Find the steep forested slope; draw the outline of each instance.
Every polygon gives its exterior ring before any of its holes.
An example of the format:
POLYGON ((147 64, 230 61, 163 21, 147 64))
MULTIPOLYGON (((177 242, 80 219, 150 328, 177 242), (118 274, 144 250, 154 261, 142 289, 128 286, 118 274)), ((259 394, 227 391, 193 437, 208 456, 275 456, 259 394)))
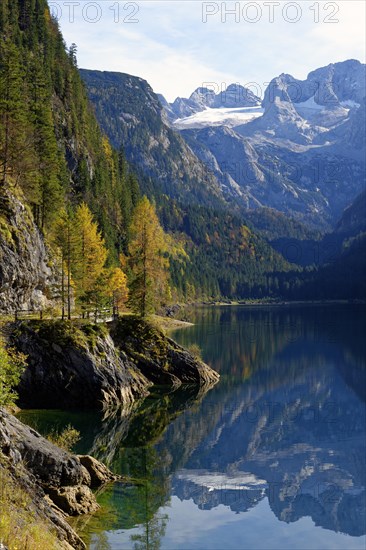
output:
POLYGON ((238 218, 233 222, 230 214, 221 211, 225 202, 217 180, 194 155, 179 135, 171 131, 161 118, 161 107, 152 92, 148 102, 149 87, 143 80, 125 76, 113 75, 106 82, 125 103, 118 117, 108 110, 102 125, 120 151, 115 150, 100 129, 90 104, 77 67, 76 46, 66 47, 56 22, 51 17, 45 0, 11 0, 1 3, 0 30, 3 37, 0 54, 0 181, 3 264, 14 268, 0 270, 3 305, 6 310, 5 294, 13 299, 12 307, 37 305, 37 296, 49 292, 57 277, 43 252, 42 261, 46 268, 38 275, 36 267, 28 278, 32 283, 22 290, 23 280, 15 267, 23 253, 13 229, 15 222, 14 205, 17 201, 27 209, 27 224, 35 224, 31 233, 47 239, 62 212, 75 212, 82 201, 87 203, 102 233, 109 253, 107 263, 113 266, 121 252, 126 253, 131 212, 140 194, 139 184, 122 151, 123 146, 129 159, 136 163, 142 190, 157 202, 158 211, 166 229, 176 234, 188 251, 186 262, 172 262, 173 283, 178 287, 173 297, 211 297, 267 294, 267 272, 287 266, 258 236, 241 229, 245 224, 238 218), (206 209, 191 209, 191 203, 211 205, 206 209), (165 167, 156 162, 157 158, 166 158, 165 167), (171 202, 174 196, 179 202, 171 202))
POLYGON ((121 249, 129 213, 138 190, 123 158, 113 151, 108 141, 102 134, 90 105, 76 66, 76 45, 67 49, 57 24, 50 16, 46 0, 5 0, 0 6, 0 32, 2 37, 0 51, 0 189, 21 190, 32 211, 38 227, 46 231, 60 210, 68 203, 72 205, 83 199, 88 203, 97 219, 113 256, 121 249))
POLYGON ((335 229, 336 233, 354 236, 361 232, 366 231, 366 189, 361 194, 357 196, 355 200, 345 209, 343 214, 341 218, 337 224, 335 229))
MULTIPOLYGON (((306 241, 292 240, 292 246, 301 252, 306 252, 306 246, 309 252, 309 259, 312 251, 313 260, 307 263, 318 264, 318 267, 311 269, 307 268, 301 273, 289 274, 282 280, 284 284, 283 290, 284 294, 291 298, 304 299, 366 299, 366 227, 365 192, 362 192, 344 212, 332 233, 327 234, 319 241, 310 240, 306 241)), ((291 240, 286 245, 290 246, 291 240)))

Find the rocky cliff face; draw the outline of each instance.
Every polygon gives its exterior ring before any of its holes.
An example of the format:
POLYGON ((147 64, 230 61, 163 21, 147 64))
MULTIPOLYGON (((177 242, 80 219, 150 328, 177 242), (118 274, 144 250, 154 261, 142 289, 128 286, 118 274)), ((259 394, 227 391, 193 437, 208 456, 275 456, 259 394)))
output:
POLYGON ((34 223, 31 213, 21 200, 10 193, 1 193, 0 200, 0 312, 9 313, 17 309, 26 309, 41 308, 50 304, 48 292, 55 279, 55 273, 51 267, 49 255, 41 235, 34 223))
POLYGON ((85 545, 67 522, 67 516, 94 513, 99 507, 91 489, 99 487, 103 484, 118 479, 107 468, 91 457, 78 457, 60 449, 42 437, 37 432, 23 424, 0 408, 0 455, 1 459, 0 470, 5 468, 15 484, 19 483, 31 499, 31 506, 35 508, 38 514, 46 523, 52 525, 60 541, 60 548, 84 549, 85 545))
POLYGON ((110 334, 105 327, 92 325, 82 325, 78 327, 66 321, 44 322, 39 321, 19 322, 10 325, 10 341, 16 348, 27 356, 27 365, 17 391, 19 395, 19 405, 23 408, 100 409, 110 411, 122 406, 128 408, 137 400, 148 395, 148 387, 154 384, 176 388, 182 385, 191 385, 208 388, 218 381, 219 375, 208 366, 168 338, 160 331, 151 325, 139 319, 122 319, 111 325, 110 334))
POLYGON ((25 371, 18 389, 20 406, 30 408, 86 408, 109 409, 120 405, 127 406, 137 399, 146 395, 150 382, 139 372, 131 361, 123 352, 119 353, 108 333, 98 326, 77 327, 69 322, 56 321, 52 322, 15 323, 12 327, 12 340, 18 349, 27 355, 28 366, 25 371))

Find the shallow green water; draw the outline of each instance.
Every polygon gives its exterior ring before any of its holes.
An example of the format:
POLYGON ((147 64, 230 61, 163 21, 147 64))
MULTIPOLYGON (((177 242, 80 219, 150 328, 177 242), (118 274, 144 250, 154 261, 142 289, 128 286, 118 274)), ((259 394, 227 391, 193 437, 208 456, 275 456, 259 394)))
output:
POLYGON ((114 471, 132 476, 139 483, 128 488, 117 483, 98 496, 104 511, 87 522, 81 517, 77 526, 92 549, 272 549, 364 549, 366 544, 365 507, 365 389, 366 376, 365 353, 365 316, 361 307, 352 306, 294 307, 286 308, 248 308, 232 307, 199 309, 195 313, 195 326, 176 332, 174 338, 184 345, 199 344, 203 358, 221 373, 221 382, 204 395, 193 390, 179 391, 169 395, 154 394, 132 410, 123 411, 104 421, 98 414, 31 411, 21 413, 21 418, 46 433, 56 424, 61 428, 70 422, 82 432, 82 439, 75 451, 89 453, 107 462, 114 471))

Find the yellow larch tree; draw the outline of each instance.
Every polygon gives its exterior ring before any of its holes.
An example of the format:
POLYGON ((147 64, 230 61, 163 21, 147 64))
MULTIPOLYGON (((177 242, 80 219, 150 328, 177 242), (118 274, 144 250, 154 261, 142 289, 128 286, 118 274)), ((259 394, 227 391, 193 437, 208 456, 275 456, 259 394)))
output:
POLYGON ((154 311, 168 291, 168 278, 169 260, 167 256, 169 248, 169 236, 165 234, 159 222, 154 205, 153 206, 145 195, 137 205, 133 214, 130 229, 129 262, 131 277, 129 289, 129 307, 142 317, 154 311))
POLYGON ((89 302, 99 278, 102 274, 108 255, 104 240, 98 230, 97 224, 93 221, 93 217, 87 205, 84 202, 77 207, 75 214, 75 228, 78 242, 76 260, 74 264, 73 276, 76 285, 78 299, 86 303, 89 302))
POLYGON ((127 302, 128 296, 127 277, 120 267, 116 267, 111 269, 109 273, 108 288, 108 295, 112 300, 114 313, 118 313, 122 309, 124 308, 127 302))

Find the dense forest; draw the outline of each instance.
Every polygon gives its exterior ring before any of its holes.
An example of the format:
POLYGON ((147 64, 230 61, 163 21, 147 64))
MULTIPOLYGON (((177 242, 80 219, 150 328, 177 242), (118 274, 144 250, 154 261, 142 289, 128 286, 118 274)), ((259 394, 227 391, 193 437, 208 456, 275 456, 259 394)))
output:
POLYGON ((79 75, 76 59, 76 45, 66 47, 56 21, 52 20, 46 0, 20 0, 16 2, 2 2, 0 14, 0 30, 2 37, 0 48, 0 223, 3 239, 14 246, 14 236, 9 232, 7 223, 11 212, 11 197, 18 197, 26 207, 46 240, 58 278, 49 292, 62 303, 63 314, 69 315, 75 298, 81 307, 100 305, 114 297, 117 303, 127 301, 126 276, 124 271, 128 272, 133 282, 135 271, 125 259, 132 244, 129 234, 134 212, 141 198, 138 181, 121 152, 115 151, 100 130, 79 75))
POLYGON ((0 102, 1 123, 0 128, 0 153, 1 187, 7 186, 14 190, 21 189, 39 227, 47 233, 60 209, 66 206, 72 208, 83 200, 88 204, 97 221, 110 252, 112 261, 126 245, 126 234, 132 207, 136 204, 139 194, 138 183, 131 173, 122 155, 112 149, 107 139, 102 135, 89 103, 76 66, 76 46, 66 47, 56 22, 51 17, 45 0, 20 0, 16 2, 5 1, 1 3, 0 20, 1 43, 0 102))
MULTIPOLYGON (((337 254, 330 267, 313 260, 313 249, 325 242, 320 235, 302 224, 270 209, 245 212, 227 205, 217 194, 214 182, 209 174, 202 174, 198 165, 189 166, 190 154, 180 138, 158 123, 161 107, 156 101, 146 123, 151 135, 130 132, 128 120, 116 120, 109 111, 100 129, 77 65, 77 46, 67 47, 56 22, 50 15, 46 0, 5 0, 0 7, 0 211, 0 231, 4 239, 14 240, 7 228, 10 207, 9 193, 23 202, 43 235, 50 250, 59 277, 49 292, 62 303, 63 313, 69 315, 75 298, 82 309, 106 304, 125 305, 128 299, 128 284, 137 297, 136 283, 144 280, 146 294, 151 308, 174 301, 263 298, 313 299, 318 298, 358 298, 365 295, 362 282, 364 239, 360 232, 338 236, 337 254), (136 162, 153 138, 166 131, 170 147, 166 157, 166 169, 161 177, 127 161, 125 152, 133 149, 136 162), (143 251, 137 247, 139 237, 134 229, 146 230, 149 224, 163 236, 159 250, 149 243, 159 261, 150 263, 149 281, 141 275, 143 251), (303 260, 286 253, 295 240, 297 247, 310 247, 303 260), (141 209, 141 198, 148 196, 148 205, 141 209), (135 215, 146 216, 145 225, 135 215), (156 269, 163 283, 157 281, 156 269), (180 158, 181 149, 187 157, 180 158)), ((102 116, 108 90, 103 90, 103 103, 96 108, 96 114, 102 116)), ((139 102, 135 97, 136 116, 143 116, 139 102)), ((126 79, 126 95, 131 93, 126 79)))

